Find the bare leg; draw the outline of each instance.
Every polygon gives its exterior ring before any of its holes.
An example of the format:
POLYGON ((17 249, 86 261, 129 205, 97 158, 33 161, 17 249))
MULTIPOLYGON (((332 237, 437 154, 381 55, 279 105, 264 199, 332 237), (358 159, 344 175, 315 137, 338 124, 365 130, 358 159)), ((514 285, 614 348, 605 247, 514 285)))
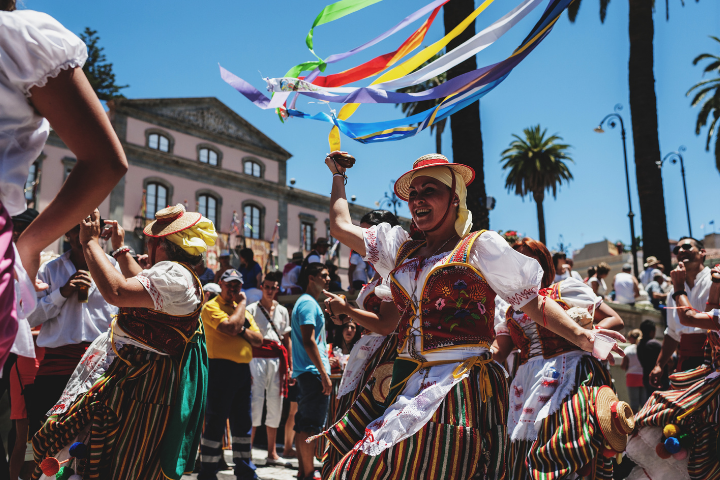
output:
POLYGON ((268 460, 278 460, 279 458, 276 448, 277 428, 266 426, 268 446, 268 460))
POLYGON ((306 441, 310 435, 304 432, 296 432, 296 446, 298 454, 299 464, 299 478, 303 478, 312 477, 314 472, 314 463, 313 459, 316 446, 316 440, 308 443, 306 441))
POLYGON ((289 412, 288 418, 285 425, 284 446, 283 457, 288 458, 293 458, 297 457, 297 452, 293 448, 293 442, 295 434, 294 430, 295 420, 295 415, 298 409, 298 405, 297 402, 291 402, 289 412))

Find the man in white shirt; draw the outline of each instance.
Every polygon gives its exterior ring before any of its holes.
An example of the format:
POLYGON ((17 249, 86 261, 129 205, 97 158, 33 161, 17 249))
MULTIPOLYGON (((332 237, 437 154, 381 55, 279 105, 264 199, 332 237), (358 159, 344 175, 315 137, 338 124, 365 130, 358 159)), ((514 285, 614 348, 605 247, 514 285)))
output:
POLYGON ((353 251, 350 258, 350 265, 348 269, 348 278, 350 285, 349 293, 351 294, 362 289, 364 284, 368 283, 368 271, 367 267, 368 265, 359 254, 353 251))
POLYGON ((327 238, 322 237, 317 239, 317 240, 313 246, 313 249, 304 260, 303 266, 307 265, 311 263, 322 263, 322 258, 327 252, 329 248, 329 243, 327 238))
POLYGON ((706 337, 706 330, 699 328, 683 326, 680 320, 685 314, 683 309, 675 309, 674 307, 691 307, 700 311, 705 310, 711 284, 711 273, 709 268, 704 266, 706 252, 702 242, 691 237, 683 237, 678 242, 673 250, 678 260, 678 267, 671 272, 673 287, 667 297, 667 324, 661 352, 649 377, 651 385, 659 386, 662 370, 671 357, 674 351, 678 348, 678 361, 676 372, 684 371, 695 368, 701 365, 703 361, 703 347, 706 337))
POLYGON ((658 259, 654 256, 649 256, 644 266, 645 269, 640 276, 640 283, 645 287, 654 280, 653 271, 658 268, 659 263, 658 259))
POLYGON ((292 260, 284 267, 281 286, 282 294, 287 295, 302 294, 302 289, 298 284, 299 275, 301 270, 301 266, 303 262, 303 252, 295 252, 292 256, 292 260))
POLYGON ((253 357, 250 363, 250 371, 253 379, 252 390, 252 442, 255 436, 256 429, 262 425, 263 402, 267 407, 265 423, 267 432, 268 452, 267 460, 271 463, 276 462, 280 459, 276 450, 276 437, 282 414, 283 398, 287 396, 287 388, 292 376, 292 358, 291 325, 287 309, 274 300, 279 288, 281 277, 280 272, 272 272, 267 274, 262 284, 262 297, 260 301, 248 305, 247 310, 253 317, 263 337, 262 347, 253 347, 253 357))
POLYGON ((628 264, 624 264, 621 272, 616 275, 614 280, 615 302, 628 305, 634 305, 636 296, 639 296, 639 282, 632 274, 632 265, 628 264))
MULTIPOLYGON (((61 396, 71 375, 90 343, 109 328, 113 315, 117 314, 118 308, 107 303, 92 281, 79 238, 80 229, 79 225, 66 233, 66 239, 71 248, 68 252, 40 267, 37 278, 48 285, 48 289, 38 293, 37 309, 27 318, 31 327, 42 326, 37 339, 37 347, 45 347, 45 356, 39 367, 33 389, 27 400, 28 417, 30 421, 30 432, 34 433, 44 421, 45 415, 61 396)), ((111 263, 119 270, 116 260, 108 256, 111 263)))

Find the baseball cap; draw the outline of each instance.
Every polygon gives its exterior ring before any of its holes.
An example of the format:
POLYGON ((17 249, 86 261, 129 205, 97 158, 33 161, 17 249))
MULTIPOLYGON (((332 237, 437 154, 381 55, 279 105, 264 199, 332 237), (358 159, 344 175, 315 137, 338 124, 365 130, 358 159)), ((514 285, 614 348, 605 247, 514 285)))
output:
POLYGON ((221 293, 221 289, 219 285, 215 283, 207 283, 207 284, 203 286, 203 291, 207 292, 208 293, 219 294, 221 293))
POLYGON ((228 269, 222 274, 221 279, 222 281, 227 282, 237 281, 243 284, 243 279, 242 274, 235 269, 228 269))

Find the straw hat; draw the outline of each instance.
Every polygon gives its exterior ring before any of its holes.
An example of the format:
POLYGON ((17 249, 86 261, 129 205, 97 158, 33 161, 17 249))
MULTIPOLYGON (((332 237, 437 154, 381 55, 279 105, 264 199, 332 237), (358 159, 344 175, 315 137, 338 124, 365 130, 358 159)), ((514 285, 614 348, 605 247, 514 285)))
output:
POLYGON ((187 212, 182 204, 167 207, 155 213, 156 220, 147 225, 143 231, 146 236, 153 237, 164 237, 190 228, 197 224, 201 219, 202 215, 196 212, 187 212))
POLYGON ((629 434, 634 430, 635 424, 634 415, 629 405, 625 402, 619 401, 614 391, 608 386, 599 387, 596 397, 596 415, 602 434, 611 448, 617 452, 623 452, 627 444, 629 434))
POLYGON ((647 268, 655 265, 659 263, 658 259, 654 256, 650 256, 647 258, 647 262, 644 265, 645 268, 647 268))
POLYGON ((425 168, 440 166, 449 167, 463 178, 466 186, 470 185, 473 181, 475 177, 475 171, 470 167, 456 163, 450 163, 446 157, 440 154, 435 153, 422 156, 415 161, 413 165, 413 169, 402 175, 396 182, 394 187, 396 195, 404 201, 408 201, 409 195, 409 188, 415 173, 425 168))
POLYGON ((372 393, 375 400, 381 403, 384 403, 389 393, 392 380, 393 366, 393 362, 387 362, 378 366, 373 373, 372 378, 376 379, 372 393))

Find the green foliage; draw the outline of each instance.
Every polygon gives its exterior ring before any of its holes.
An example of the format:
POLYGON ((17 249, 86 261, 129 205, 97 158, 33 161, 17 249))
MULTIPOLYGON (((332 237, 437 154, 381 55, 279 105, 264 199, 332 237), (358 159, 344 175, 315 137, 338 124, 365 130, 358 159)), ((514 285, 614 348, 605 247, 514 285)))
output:
POLYGON ((88 27, 79 36, 88 47, 88 58, 83 67, 83 69, 92 87, 100 100, 110 100, 114 98, 125 98, 120 92, 120 90, 128 87, 128 85, 121 86, 117 85, 112 63, 108 63, 104 52, 104 48, 97 45, 100 39, 97 35, 98 32, 88 27))
MULTIPOLYGON (((720 124, 720 56, 705 53, 696 57, 693 61, 693 65, 697 65, 700 61, 710 60, 703 70, 703 75, 710 74, 714 77, 700 82, 693 86, 687 93, 688 96, 694 92, 694 96, 691 102, 692 107, 701 105, 696 122, 696 135, 700 135, 703 127, 710 123, 707 133, 706 140, 706 151, 710 151, 710 145, 715 135, 714 153, 716 161, 716 166, 720 171, 720 136, 716 132, 720 124)), ((720 38, 713 36, 709 37, 716 42, 720 43, 720 38)))
POLYGON ((545 190, 551 190, 555 199, 558 186, 564 181, 569 182, 573 177, 565 161, 574 162, 567 152, 571 145, 559 143, 563 139, 555 134, 546 138, 546 129, 541 131, 541 126, 537 125, 523 130, 525 138, 514 134, 509 148, 502 152, 503 169, 508 170, 505 187, 521 197, 531 194, 543 197, 545 190))

